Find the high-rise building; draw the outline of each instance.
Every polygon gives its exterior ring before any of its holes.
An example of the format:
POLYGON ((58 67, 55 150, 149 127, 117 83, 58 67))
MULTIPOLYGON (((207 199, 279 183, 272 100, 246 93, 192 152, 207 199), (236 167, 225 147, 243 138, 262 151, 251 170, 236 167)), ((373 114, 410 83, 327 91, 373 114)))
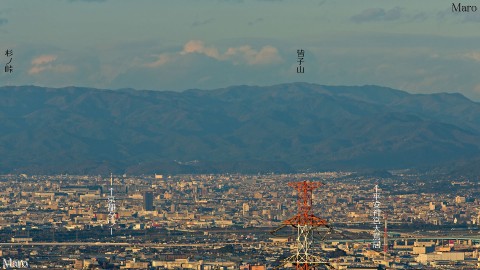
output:
POLYGON ((154 210, 153 203, 153 192, 149 191, 145 191, 143 196, 144 202, 144 210, 147 211, 152 211, 154 210))
POLYGON ((243 203, 243 210, 242 208, 243 212, 243 215, 246 215, 249 211, 249 207, 248 203, 243 203))

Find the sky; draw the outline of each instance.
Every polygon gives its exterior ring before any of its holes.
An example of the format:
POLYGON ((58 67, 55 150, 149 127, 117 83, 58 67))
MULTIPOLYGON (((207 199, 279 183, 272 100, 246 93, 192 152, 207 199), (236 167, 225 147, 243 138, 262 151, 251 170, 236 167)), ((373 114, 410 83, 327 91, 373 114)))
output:
MULTIPOLYGON (((3 54, 8 49, 13 50, 12 62, 13 73, 0 73, 0 85, 34 85, 52 87, 78 86, 111 89, 127 88, 157 90, 215 89, 235 85, 271 85, 299 81, 330 85, 380 85, 415 93, 458 92, 476 101, 480 100, 480 12, 452 13, 452 2, 441 0, 224 0, 46 0, 38 1, 16 0, 0 0, 0 63, 4 65, 11 59, 3 54), (306 73, 296 73, 298 49, 305 50, 303 67, 306 73)), ((476 5, 478 1, 464 0, 463 5, 476 5)))

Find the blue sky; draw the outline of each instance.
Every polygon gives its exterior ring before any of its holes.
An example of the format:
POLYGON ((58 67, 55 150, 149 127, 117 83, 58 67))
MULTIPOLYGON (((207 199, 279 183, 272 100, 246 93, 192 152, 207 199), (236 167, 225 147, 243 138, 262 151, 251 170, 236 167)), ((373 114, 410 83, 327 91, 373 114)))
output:
MULTIPOLYGON (((331 85, 356 85, 375 84, 409 91, 414 93, 459 92, 475 100, 480 100, 480 13, 451 13, 451 2, 440 0, 362 0, 89 0, 44 0, 40 1, 0 0, 0 50, 13 49, 13 74, 0 73, 0 85, 36 85, 53 87, 80 86, 112 89, 127 88, 161 90, 210 89, 242 84, 255 85, 268 85, 299 81, 331 85), (296 74, 297 48, 305 50, 305 74, 296 74)), ((2 54, 0 63, 5 64, 9 60, 2 54)), ((463 4, 476 4, 478 1, 464 1, 463 4)))

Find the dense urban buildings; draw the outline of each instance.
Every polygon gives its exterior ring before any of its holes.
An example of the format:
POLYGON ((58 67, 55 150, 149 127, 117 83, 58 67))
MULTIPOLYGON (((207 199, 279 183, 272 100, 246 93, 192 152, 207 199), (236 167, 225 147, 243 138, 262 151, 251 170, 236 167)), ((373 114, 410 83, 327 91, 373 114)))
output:
POLYGON ((1 175, 0 218, 0 253, 3 259, 24 260, 32 267, 91 269, 268 269, 278 266, 295 248, 295 230, 285 230, 280 236, 268 233, 296 213, 296 191, 287 186, 287 182, 308 180, 322 182, 321 186, 313 193, 313 212, 336 229, 322 241, 318 240, 312 249, 336 269, 432 269, 440 266, 444 269, 474 269, 479 266, 480 240, 478 226, 480 219, 480 199, 477 195, 480 187, 475 179, 434 179, 425 174, 398 171, 380 177, 341 172, 298 174, 241 175, 237 174, 211 175, 196 175, 114 176, 113 186, 116 208, 116 219, 111 232, 108 217, 108 195, 112 186, 110 177, 61 175, 49 176, 1 175), (373 248, 373 233, 374 185, 379 187, 378 203, 381 214, 382 248, 373 248), (388 222, 388 232, 384 232, 385 217, 388 222), (385 253, 383 243, 385 235, 387 245, 385 253))

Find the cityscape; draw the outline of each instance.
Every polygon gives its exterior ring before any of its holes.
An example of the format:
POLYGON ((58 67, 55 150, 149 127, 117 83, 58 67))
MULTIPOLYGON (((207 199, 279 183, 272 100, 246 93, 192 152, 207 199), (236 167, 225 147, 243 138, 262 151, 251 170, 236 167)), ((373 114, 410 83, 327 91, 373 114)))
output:
POLYGON ((0 269, 100 269, 294 270, 461 270, 480 269, 480 49, 479 15, 476 1, 449 2, 434 0, 411 1, 263 0, 180 0, 168 1, 136 0, 52 0, 32 1, 0 0, 0 226, 0 269))
POLYGON ((474 269, 480 266, 479 255, 480 242, 478 224, 480 220, 480 201, 477 195, 480 187, 477 181, 446 179, 434 181, 425 175, 396 170, 390 176, 380 178, 345 172, 245 175, 240 174, 204 175, 164 175, 158 174, 139 177, 125 175, 91 176, 58 175, 52 176, 6 175, 1 176, 1 225, 0 237, 2 258, 13 258, 27 262, 30 268, 70 269, 270 269, 289 266, 281 262, 296 250, 296 230, 286 229, 275 234, 270 233, 296 212, 298 192, 288 186, 289 182, 307 181, 322 183, 312 194, 312 209, 315 215, 327 220, 333 231, 325 231, 325 239, 316 239, 310 251, 322 257, 331 269, 433 269, 438 266, 444 269, 474 269), (382 226, 381 247, 375 248, 373 240, 374 189, 377 184, 382 226), (116 206, 113 224, 109 218, 108 199, 112 188, 116 206), (388 231, 384 232, 384 223, 388 224, 388 231))

